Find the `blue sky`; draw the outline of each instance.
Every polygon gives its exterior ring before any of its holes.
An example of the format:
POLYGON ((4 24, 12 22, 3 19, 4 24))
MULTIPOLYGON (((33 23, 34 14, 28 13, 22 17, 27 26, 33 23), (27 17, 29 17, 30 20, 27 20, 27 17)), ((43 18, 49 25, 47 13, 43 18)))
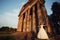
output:
MULTIPOLYGON (((0 0, 0 27, 3 26, 9 26, 15 28, 17 28, 18 20, 18 15, 20 11, 20 10, 22 7, 28 0, 0 0)), ((47 10, 48 15, 50 15, 52 13, 51 8, 52 3, 56 1, 59 2, 60 2, 59 0, 44 0, 46 1, 45 5, 47 10)))

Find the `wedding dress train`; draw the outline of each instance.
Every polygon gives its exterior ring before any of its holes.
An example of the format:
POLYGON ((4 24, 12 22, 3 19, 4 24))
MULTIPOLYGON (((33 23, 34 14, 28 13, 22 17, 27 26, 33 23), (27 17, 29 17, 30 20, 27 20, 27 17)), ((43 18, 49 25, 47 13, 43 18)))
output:
POLYGON ((48 37, 47 33, 43 27, 45 25, 41 25, 41 29, 40 27, 39 30, 37 37, 39 39, 48 39, 48 37))

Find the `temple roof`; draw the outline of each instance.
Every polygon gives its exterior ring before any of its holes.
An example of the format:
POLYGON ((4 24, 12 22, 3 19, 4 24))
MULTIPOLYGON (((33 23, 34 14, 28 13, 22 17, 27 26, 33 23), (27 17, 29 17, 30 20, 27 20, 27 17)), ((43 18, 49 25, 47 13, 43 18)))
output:
POLYGON ((35 0, 31 0, 33 1, 29 0, 26 4, 24 4, 18 16, 20 16, 21 12, 27 7, 32 4, 35 0))
MULTIPOLYGON (((20 16, 20 15, 29 5, 33 4, 36 0, 30 0, 25 4, 24 4, 18 16, 20 16)), ((41 1, 43 0, 38 0, 42 2, 41 3, 45 0, 41 1)))

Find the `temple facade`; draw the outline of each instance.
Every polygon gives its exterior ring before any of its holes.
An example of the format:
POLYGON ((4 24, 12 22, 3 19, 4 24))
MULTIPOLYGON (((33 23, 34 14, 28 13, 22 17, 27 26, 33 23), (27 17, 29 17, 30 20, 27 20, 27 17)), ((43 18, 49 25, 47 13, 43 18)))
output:
POLYGON ((18 22, 18 26, 17 31, 24 32, 31 32, 32 31, 36 33, 39 31, 39 25, 43 24, 46 25, 46 30, 49 34, 51 32, 51 28, 48 18, 47 12, 45 6, 45 0, 28 0, 28 2, 24 5, 23 6, 18 16, 19 17, 18 22))

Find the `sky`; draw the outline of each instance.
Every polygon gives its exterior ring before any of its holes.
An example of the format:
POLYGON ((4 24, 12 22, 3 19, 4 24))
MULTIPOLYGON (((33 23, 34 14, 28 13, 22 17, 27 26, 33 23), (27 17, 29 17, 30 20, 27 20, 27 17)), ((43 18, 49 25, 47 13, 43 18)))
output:
MULTIPOLYGON (((18 24, 18 16, 20 11, 22 7, 28 0, 0 0, 0 27, 4 26, 8 26, 13 28, 17 28, 18 24)), ((57 2, 55 1, 60 2, 59 0, 44 0, 46 1, 45 4, 45 5, 47 12, 48 15, 52 14, 51 7, 53 3, 53 2, 57 2)))

